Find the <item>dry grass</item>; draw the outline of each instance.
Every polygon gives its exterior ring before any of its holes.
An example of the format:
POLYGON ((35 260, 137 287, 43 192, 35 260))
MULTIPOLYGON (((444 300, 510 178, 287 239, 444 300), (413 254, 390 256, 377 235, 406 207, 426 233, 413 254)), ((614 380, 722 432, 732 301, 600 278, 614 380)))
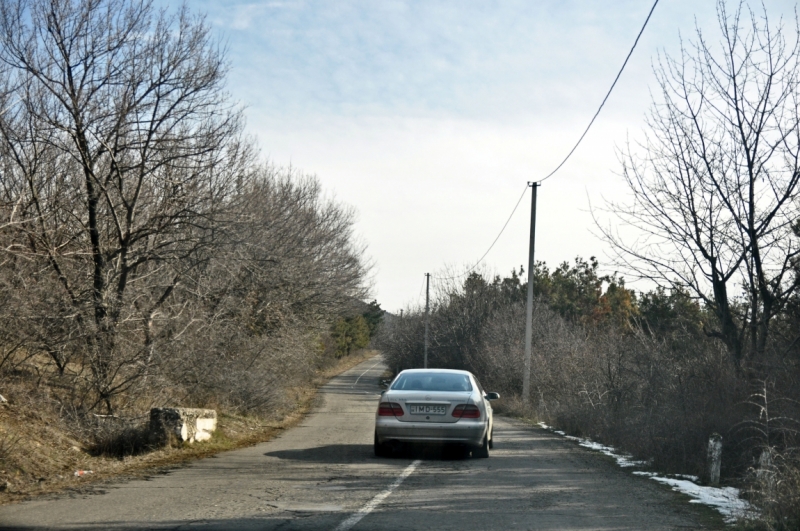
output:
POLYGON ((317 374, 311 385, 290 390, 291 404, 275 414, 275 420, 218 413, 218 428, 211 440, 195 444, 161 448, 147 453, 119 458, 92 454, 83 444, 69 435, 62 421, 54 411, 38 407, 35 401, 15 401, 0 406, 0 505, 20 501, 34 496, 77 488, 123 476, 142 476, 151 474, 155 471, 219 453, 267 441, 283 430, 291 428, 301 421, 313 406, 318 388, 333 377, 376 355, 376 351, 363 351, 337 361, 317 374), (75 475, 76 471, 92 471, 79 477, 75 475))

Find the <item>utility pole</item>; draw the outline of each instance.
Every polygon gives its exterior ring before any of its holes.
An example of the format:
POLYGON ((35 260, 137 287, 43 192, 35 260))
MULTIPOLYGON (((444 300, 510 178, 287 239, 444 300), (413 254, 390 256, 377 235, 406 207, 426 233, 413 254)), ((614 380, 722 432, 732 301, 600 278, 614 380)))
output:
POLYGON ((532 344, 533 287, 534 277, 534 265, 535 231, 537 192, 538 183, 534 182, 527 182, 532 189, 531 222, 529 248, 527 297, 526 316, 525 349, 523 380, 523 403, 526 407, 530 405, 530 387, 532 344))
POLYGON ((429 330, 429 288, 430 274, 426 272, 426 294, 425 317, 425 322, 424 345, 424 368, 428 368, 428 352, 429 330))

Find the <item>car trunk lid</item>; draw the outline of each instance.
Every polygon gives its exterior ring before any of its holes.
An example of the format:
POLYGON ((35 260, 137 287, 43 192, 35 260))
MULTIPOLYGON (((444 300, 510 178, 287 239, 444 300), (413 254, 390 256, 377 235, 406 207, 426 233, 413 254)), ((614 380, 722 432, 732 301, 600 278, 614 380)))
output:
POLYGON ((422 391, 405 391, 393 393, 391 401, 402 404, 404 415, 396 418, 403 422, 454 423, 460 419, 451 415, 456 405, 471 403, 470 392, 444 392, 422 391))

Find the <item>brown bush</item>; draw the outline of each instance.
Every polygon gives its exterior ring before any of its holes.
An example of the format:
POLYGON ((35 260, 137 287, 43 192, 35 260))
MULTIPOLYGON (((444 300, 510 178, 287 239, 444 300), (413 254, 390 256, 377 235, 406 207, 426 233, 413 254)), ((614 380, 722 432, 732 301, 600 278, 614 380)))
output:
MULTIPOLYGON (((505 397, 499 409, 535 418, 574 434, 594 438, 649 461, 657 470, 706 476, 706 446, 711 433, 723 434, 723 479, 741 480, 753 463, 754 449, 765 443, 754 435, 754 429, 764 417, 764 408, 752 400, 752 377, 738 373, 723 343, 705 336, 695 320, 703 314, 681 294, 654 293, 640 310, 645 312, 620 324, 616 319, 599 321, 563 317, 543 295, 534 304, 530 409, 523 409, 521 397, 526 305, 518 298, 503 298, 504 281, 471 281, 471 285, 437 298, 431 317, 430 365, 469 369, 479 376, 485 388, 499 392, 505 397)), ((381 347, 393 371, 422 365, 424 314, 413 307, 391 321, 381 340, 381 347)), ((774 375, 772 392, 792 397, 797 371, 785 358, 783 362, 760 368, 758 373, 774 375)), ((799 419, 800 413, 790 400, 771 402, 775 418, 770 421, 770 443, 784 449, 791 446, 776 418, 799 419)), ((596 315, 590 304, 585 313, 596 315)))

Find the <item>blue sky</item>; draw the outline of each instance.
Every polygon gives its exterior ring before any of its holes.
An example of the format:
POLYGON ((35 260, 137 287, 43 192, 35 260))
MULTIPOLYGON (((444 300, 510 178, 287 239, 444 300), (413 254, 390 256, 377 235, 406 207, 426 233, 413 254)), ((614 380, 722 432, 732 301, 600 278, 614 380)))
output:
MULTIPOLYGON (((375 265, 373 294, 389 312, 420 301, 424 273, 441 274, 476 262, 495 238, 528 181, 539 180, 558 164, 581 134, 611 84, 652 5, 652 0, 428 1, 236 1, 193 0, 189 7, 207 14, 207 20, 227 44, 231 63, 230 92, 246 109, 249 133, 256 136, 264 157, 279 166, 289 165, 317 176, 332 195, 359 211, 357 229, 375 265)), ((597 256, 610 272, 604 244, 593 235, 592 207, 624 196, 616 150, 641 134, 654 83, 651 65, 658 52, 674 54, 693 37, 695 24, 714 35, 717 28, 714 0, 661 0, 624 74, 591 132, 566 166, 539 189, 537 257, 552 266, 578 256, 597 256)), ((485 262, 488 271, 503 274, 527 262, 529 203, 527 197, 485 262)), ((794 4, 784 0, 764 0, 770 18, 793 17, 794 4)))
POLYGON ((209 14, 209 20, 226 34, 234 63, 232 78, 237 93, 251 105, 277 118, 333 114, 345 116, 386 115, 455 117, 491 121, 527 121, 547 111, 558 117, 565 109, 589 108, 597 103, 587 101, 581 89, 588 79, 613 75, 606 60, 621 64, 620 52, 629 47, 651 4, 647 2, 615 2, 615 13, 603 13, 587 8, 587 2, 417 2, 194 2, 192 6, 209 14))

